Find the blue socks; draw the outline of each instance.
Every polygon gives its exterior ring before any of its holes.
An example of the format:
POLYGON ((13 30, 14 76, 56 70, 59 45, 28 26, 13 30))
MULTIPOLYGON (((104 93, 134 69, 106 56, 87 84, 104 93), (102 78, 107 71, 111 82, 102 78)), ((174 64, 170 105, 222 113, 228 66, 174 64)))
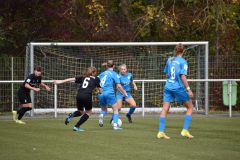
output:
POLYGON ((107 113, 105 110, 103 110, 100 112, 100 116, 105 117, 107 113))
POLYGON ((188 130, 189 128, 192 117, 191 115, 185 115, 184 120, 184 122, 183 129, 188 130))
POLYGON ((117 124, 118 124, 119 115, 117 114, 113 114, 113 122, 117 124))
POLYGON ((160 117, 159 120, 159 130, 160 132, 164 132, 165 128, 166 118, 164 117, 160 117))
MULTIPOLYGON (((190 115, 185 115, 184 120, 184 122, 183 129, 188 130, 191 122, 192 116, 190 115)), ((164 132, 165 129, 166 119, 165 117, 160 117, 159 120, 159 130, 160 132, 164 132)))
POLYGON ((126 114, 131 115, 134 113, 134 112, 136 108, 137 107, 130 107, 129 112, 126 114))

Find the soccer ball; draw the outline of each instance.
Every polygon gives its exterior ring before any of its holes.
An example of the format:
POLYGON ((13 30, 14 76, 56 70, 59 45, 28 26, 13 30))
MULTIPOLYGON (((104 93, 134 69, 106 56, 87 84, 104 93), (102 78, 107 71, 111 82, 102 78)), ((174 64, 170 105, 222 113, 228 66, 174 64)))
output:
MULTIPOLYGON (((121 127, 122 125, 122 120, 120 119, 118 119, 118 127, 121 127)), ((114 123, 113 120, 112 120, 111 124, 113 127, 114 123)))

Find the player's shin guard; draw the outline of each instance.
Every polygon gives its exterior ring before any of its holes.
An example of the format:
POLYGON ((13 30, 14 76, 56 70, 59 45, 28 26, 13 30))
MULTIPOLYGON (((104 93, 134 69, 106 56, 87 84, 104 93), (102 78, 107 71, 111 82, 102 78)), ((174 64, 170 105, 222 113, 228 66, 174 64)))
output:
POLYGON ((18 120, 21 120, 24 115, 27 111, 32 110, 32 108, 26 107, 22 107, 18 112, 18 120))
POLYGON ((166 118, 164 117, 160 117, 159 120, 159 132, 164 132, 165 128, 166 118))
POLYGON ((107 112, 104 110, 103 109, 100 113, 100 117, 104 118, 106 116, 107 112))
POLYGON ((119 116, 118 114, 113 114, 113 118, 114 126, 117 126, 118 122, 119 116))
POLYGON ((129 112, 126 114, 131 115, 134 113, 134 112, 136 108, 137 107, 130 107, 129 112))
POLYGON ((184 120, 184 122, 183 129, 188 130, 191 122, 192 116, 190 115, 185 115, 184 120))
POLYGON ((75 126, 75 127, 79 128, 82 124, 88 120, 89 116, 90 115, 84 114, 80 119, 75 126))

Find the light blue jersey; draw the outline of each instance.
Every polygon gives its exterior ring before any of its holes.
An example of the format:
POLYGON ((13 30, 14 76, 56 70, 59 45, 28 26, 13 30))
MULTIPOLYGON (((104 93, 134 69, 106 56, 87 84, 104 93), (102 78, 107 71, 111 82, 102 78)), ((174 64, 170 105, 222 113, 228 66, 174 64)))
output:
POLYGON ((98 76, 100 80, 100 85, 104 93, 104 91, 113 91, 114 93, 114 88, 115 84, 119 84, 120 82, 119 76, 115 71, 111 70, 107 70, 103 72, 98 76))
POLYGON ((164 72, 167 74, 168 78, 166 82, 166 83, 165 87, 170 90, 174 90, 180 88, 185 88, 183 83, 181 79, 181 75, 187 75, 187 73, 188 65, 185 59, 179 56, 171 58, 170 57, 167 61, 166 65, 164 69, 164 72))
POLYGON ((111 105, 111 106, 117 103, 116 97, 115 95, 114 88, 115 84, 120 84, 120 80, 118 74, 114 71, 109 69, 103 72, 98 76, 100 80, 100 85, 102 89, 102 94, 101 94, 98 96, 100 105, 102 107, 106 107, 107 105, 111 105))
POLYGON ((183 103, 189 101, 189 96, 185 87, 182 81, 181 76, 182 75, 187 75, 187 71, 188 67, 186 60, 179 56, 171 58, 169 58, 164 69, 164 72, 167 74, 168 78, 166 82, 165 88, 164 91, 164 102, 174 102, 175 100, 179 102, 179 103, 183 103))
POLYGON ((125 100, 125 98, 128 99, 128 98, 132 98, 131 91, 131 84, 133 80, 132 74, 128 72, 127 71, 126 75, 124 75, 120 73, 119 75, 120 79, 120 83, 123 88, 127 93, 128 96, 126 98, 118 89, 117 92, 117 99, 125 100))
POLYGON ((128 92, 132 91, 131 90, 131 84, 133 80, 132 74, 128 72, 125 74, 127 75, 119 74, 120 79, 120 83, 125 91, 128 92))

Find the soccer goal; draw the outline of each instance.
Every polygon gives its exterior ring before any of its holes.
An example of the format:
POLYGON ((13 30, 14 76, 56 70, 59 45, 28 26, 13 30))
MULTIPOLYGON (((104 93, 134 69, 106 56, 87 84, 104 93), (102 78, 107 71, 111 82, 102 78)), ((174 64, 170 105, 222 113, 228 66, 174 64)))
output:
MULTIPOLYGON (((33 72, 34 66, 41 66, 43 69, 43 78, 55 91, 51 93, 41 92, 41 94, 36 94, 32 93, 32 97, 34 101, 34 112, 53 112, 57 107, 57 112, 67 112, 71 109, 75 108, 76 104, 75 96, 77 92, 78 86, 73 83, 66 84, 57 86, 57 89, 51 82, 56 79, 63 79, 80 75, 86 67, 95 66, 100 74, 105 68, 100 65, 110 59, 114 60, 115 66, 115 70, 118 71, 117 66, 121 64, 126 64, 129 72, 131 72, 138 87, 138 91, 133 91, 133 96, 139 107, 136 111, 154 112, 158 112, 162 106, 163 90, 165 83, 165 77, 163 70, 167 58, 174 55, 173 51, 176 44, 181 43, 185 46, 186 53, 184 57, 188 62, 189 66, 188 75, 188 79, 191 79, 190 86, 194 93, 194 104, 195 110, 208 112, 208 82, 196 81, 198 79, 208 79, 208 42, 136 42, 130 43, 29 43, 26 48, 25 76, 32 72, 33 72)), ((171 111, 178 111, 182 110, 181 104, 176 104, 171 106, 171 111)), ((93 95, 94 103, 94 111, 100 110, 97 100, 93 95)), ((123 108, 128 107, 126 103, 123 108)))

